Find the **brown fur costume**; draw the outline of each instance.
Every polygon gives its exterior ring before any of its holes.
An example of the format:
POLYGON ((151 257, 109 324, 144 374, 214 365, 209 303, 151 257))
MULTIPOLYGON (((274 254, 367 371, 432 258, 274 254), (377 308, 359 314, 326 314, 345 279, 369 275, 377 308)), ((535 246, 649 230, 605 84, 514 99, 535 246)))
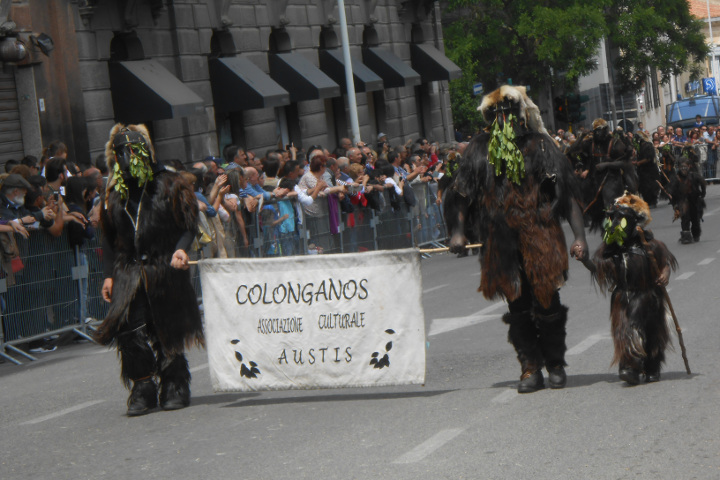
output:
POLYGON ((480 290, 487 299, 504 298, 509 304, 509 312, 502 318, 509 326, 509 340, 516 350, 523 372, 518 389, 521 393, 535 391, 544 385, 541 368, 547 366, 552 388, 562 388, 565 384, 564 359, 567 310, 560 302, 558 290, 566 280, 568 265, 567 247, 560 223, 563 218, 570 219, 576 238, 575 247, 582 251, 586 248, 582 223, 582 214, 578 204, 579 189, 570 164, 546 132, 536 106, 527 96, 524 87, 504 86, 485 97, 479 109, 487 121, 502 126, 513 116, 512 127, 515 139, 510 139, 503 133, 506 142, 511 142, 519 153, 513 160, 492 160, 505 162, 498 172, 491 160, 490 146, 499 133, 484 132, 471 140, 460 162, 453 186, 444 196, 444 214, 451 236, 451 251, 460 251, 467 242, 464 234, 466 223, 471 222, 483 244, 480 255, 481 269, 480 290), (507 172, 519 166, 507 162, 518 162, 524 172, 520 178, 511 179, 507 172))
POLYGON ((619 364, 621 378, 632 384, 638 383, 640 373, 644 372, 649 382, 659 379, 660 369, 665 357, 664 353, 671 340, 666 320, 667 307, 662 287, 657 284, 658 272, 654 271, 648 251, 641 240, 636 228, 642 229, 650 251, 656 260, 659 269, 675 270, 678 262, 662 241, 654 239, 651 231, 644 228, 651 220, 648 204, 635 195, 626 194, 618 199, 608 211, 605 227, 604 243, 597 249, 590 264, 586 264, 593 273, 593 280, 605 291, 611 291, 611 304, 610 313, 614 352, 612 364, 619 364), (623 239, 618 232, 618 228, 626 233, 623 239))

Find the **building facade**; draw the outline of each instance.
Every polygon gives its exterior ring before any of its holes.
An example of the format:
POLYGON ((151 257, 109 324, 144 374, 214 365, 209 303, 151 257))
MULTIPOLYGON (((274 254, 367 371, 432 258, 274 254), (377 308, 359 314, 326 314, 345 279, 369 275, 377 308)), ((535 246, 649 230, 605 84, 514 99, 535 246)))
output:
MULTIPOLYGON (((160 160, 175 159, 188 163, 221 153, 225 144, 238 144, 263 156, 266 150, 291 143, 304 147, 319 143, 332 151, 340 138, 351 135, 338 0, 0 0, 0 56, 4 68, 0 78, 0 163, 27 155, 39 156, 45 145, 58 139, 68 145, 71 159, 86 165, 103 152, 109 130, 116 122, 148 124, 160 160)), ((360 137, 373 145, 379 132, 387 134, 393 145, 421 137, 451 142, 453 129, 447 82, 460 76, 460 70, 445 57, 437 2, 422 0, 348 0, 344 2, 360 137)))

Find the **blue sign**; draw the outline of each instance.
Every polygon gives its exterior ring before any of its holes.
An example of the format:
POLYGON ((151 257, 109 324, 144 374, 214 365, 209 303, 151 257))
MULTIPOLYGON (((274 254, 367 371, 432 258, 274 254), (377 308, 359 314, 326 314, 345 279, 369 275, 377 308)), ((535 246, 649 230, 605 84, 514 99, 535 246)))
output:
POLYGON ((477 96, 483 93, 483 84, 481 83, 477 83, 473 85, 473 95, 477 96))
POLYGON ((703 87, 703 91, 708 94, 712 95, 716 95, 717 93, 717 89, 716 82, 714 78, 703 78, 702 81, 703 87))
POLYGON ((685 85, 686 93, 690 93, 690 92, 699 90, 700 88, 700 82, 696 80, 695 81, 687 82, 685 85))

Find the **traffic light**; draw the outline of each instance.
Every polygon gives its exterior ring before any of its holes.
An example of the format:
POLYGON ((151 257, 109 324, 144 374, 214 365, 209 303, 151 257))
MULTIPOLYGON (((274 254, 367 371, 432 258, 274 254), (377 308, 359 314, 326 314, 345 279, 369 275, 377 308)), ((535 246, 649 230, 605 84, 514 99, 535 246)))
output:
POLYGON ((569 123, 579 123, 585 120, 587 118, 584 114, 585 108, 582 104, 588 101, 589 97, 586 95, 580 95, 573 93, 567 95, 567 117, 569 123))
POLYGON ((556 124, 560 124, 567 123, 568 121, 567 109, 566 105, 565 98, 561 97, 554 97, 554 115, 556 124))

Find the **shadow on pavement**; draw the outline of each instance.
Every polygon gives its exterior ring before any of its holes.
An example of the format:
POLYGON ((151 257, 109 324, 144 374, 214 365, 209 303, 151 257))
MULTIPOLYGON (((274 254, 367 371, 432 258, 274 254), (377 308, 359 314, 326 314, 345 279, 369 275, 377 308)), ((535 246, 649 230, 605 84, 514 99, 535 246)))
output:
MULTIPOLYGON (((236 402, 223 406, 223 408, 227 408, 276 405, 283 404, 301 403, 322 402, 345 401, 379 400, 409 398, 414 398, 431 397, 455 391, 456 390, 440 390, 436 391, 404 392, 394 393, 390 392, 378 393, 338 394, 334 395, 330 394, 323 395, 303 396, 276 398, 272 398, 246 399, 247 394, 237 394, 244 395, 239 398, 230 394, 219 395, 225 400, 211 403, 222 403, 229 400, 236 399, 236 402)), ((206 397, 192 397, 195 404, 203 403, 203 399, 212 399, 216 397, 207 395, 206 397)), ((258 396, 261 394, 249 394, 253 396, 258 396)))

